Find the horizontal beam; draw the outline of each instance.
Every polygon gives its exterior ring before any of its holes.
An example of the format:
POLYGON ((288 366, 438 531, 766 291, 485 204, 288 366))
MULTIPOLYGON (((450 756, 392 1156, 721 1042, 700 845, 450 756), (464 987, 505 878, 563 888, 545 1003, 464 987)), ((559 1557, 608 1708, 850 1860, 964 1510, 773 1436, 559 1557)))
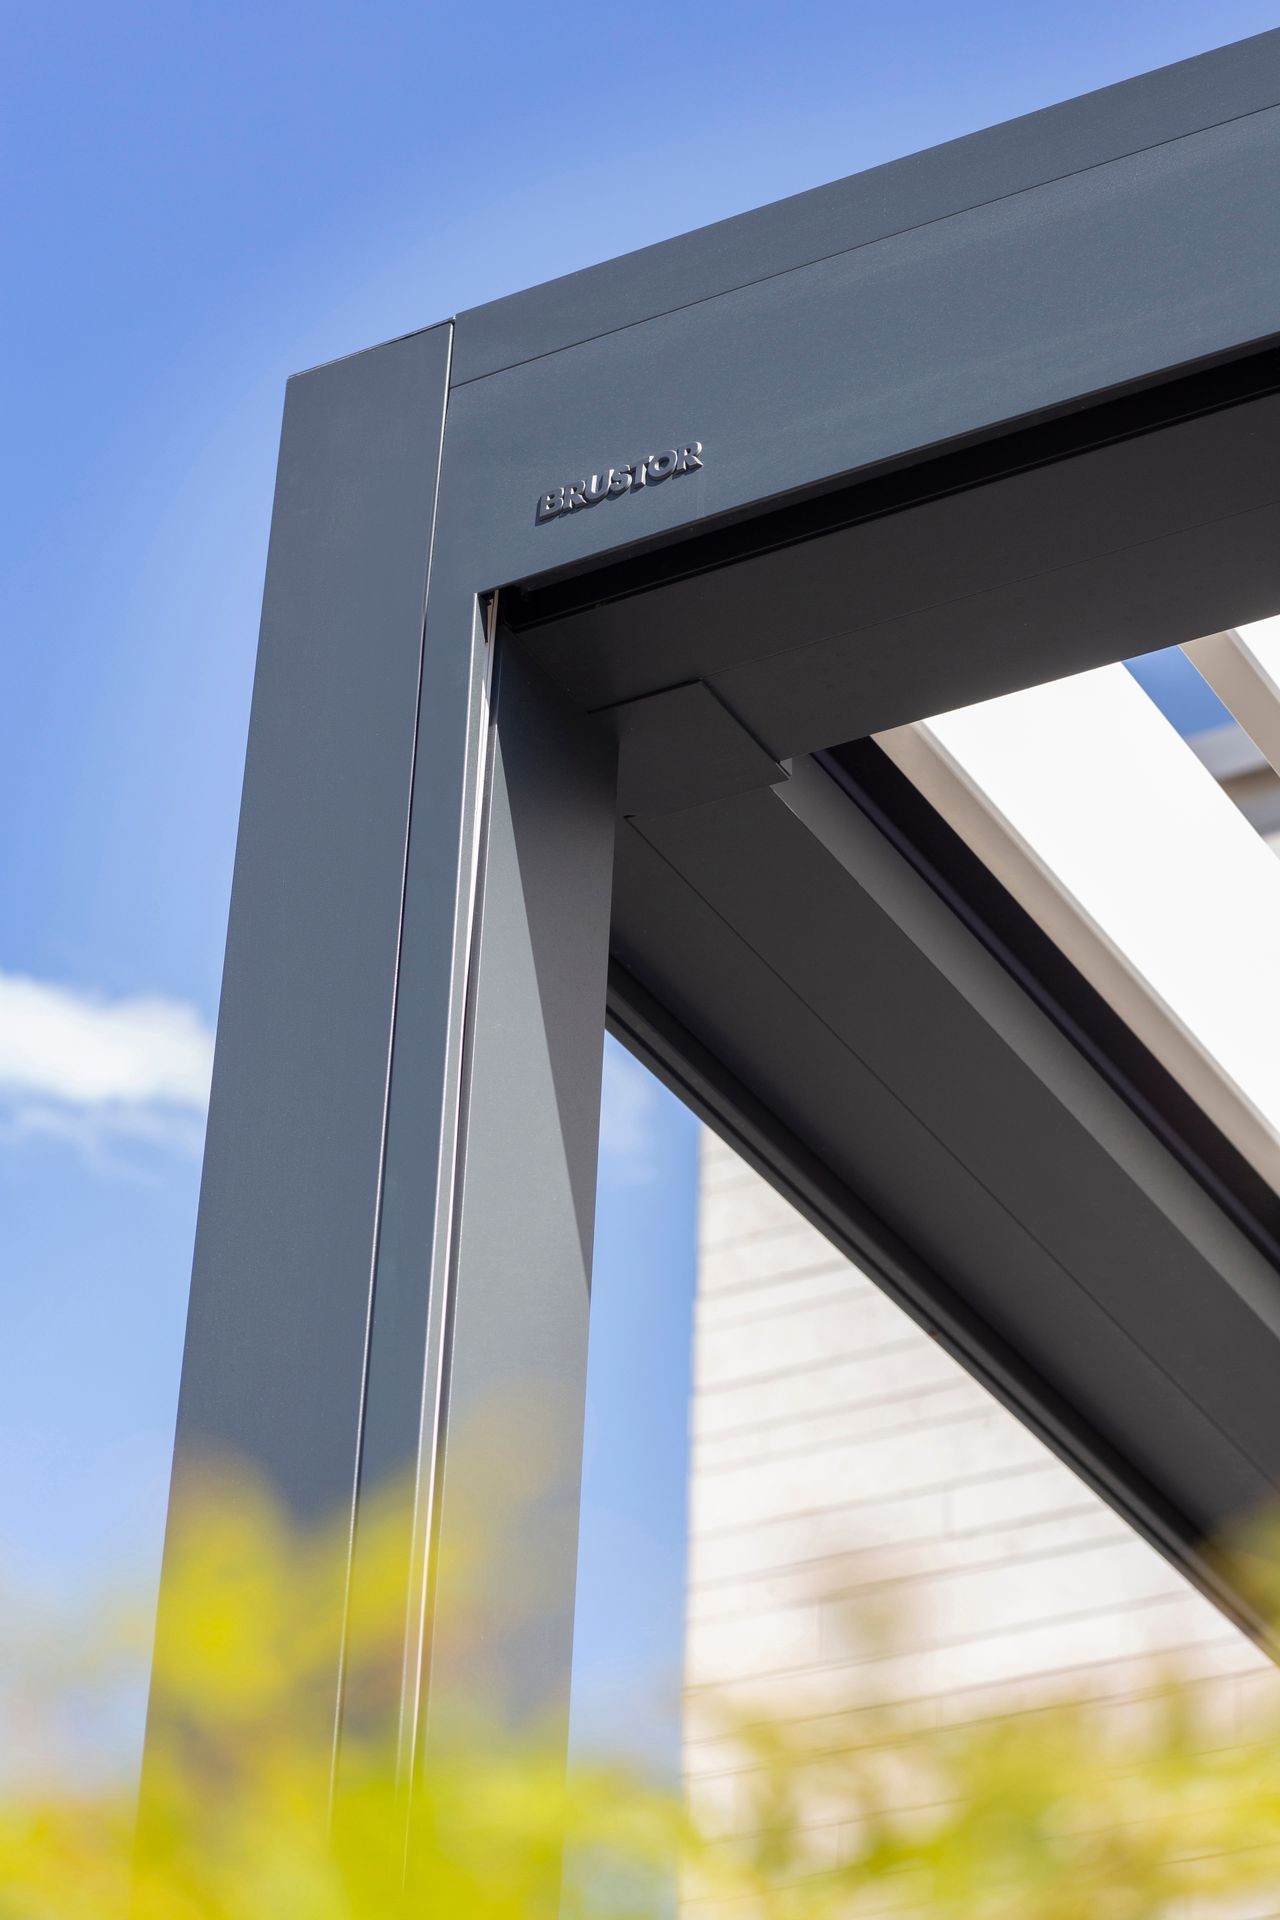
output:
POLYGON ((1274 30, 866 171, 462 313, 458 318, 453 380, 461 384, 610 332, 923 226, 1280 103, 1280 32, 1274 30))
POLYGON ((1280 1283, 1266 1260, 952 911, 824 772, 799 762, 788 785, 629 825, 621 834, 615 890, 614 959, 899 1246, 908 1248, 942 1309, 965 1318, 971 1366, 986 1348, 1007 1355, 1076 1419, 1135 1488, 1153 1490, 1200 1537, 1271 1501, 1280 1476, 1271 1387, 1280 1364, 1280 1283))

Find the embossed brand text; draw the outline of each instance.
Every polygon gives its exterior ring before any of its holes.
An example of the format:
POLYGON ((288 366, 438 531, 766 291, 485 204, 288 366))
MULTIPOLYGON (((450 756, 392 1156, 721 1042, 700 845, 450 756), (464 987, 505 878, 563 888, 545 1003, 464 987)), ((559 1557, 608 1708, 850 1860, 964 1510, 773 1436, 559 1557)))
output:
POLYGON ((638 462, 609 468, 590 475, 589 479, 576 481, 552 489, 539 498, 536 513, 537 522, 549 521, 572 512, 702 467, 704 463, 702 442, 696 441, 681 448, 671 448, 655 453, 638 462))

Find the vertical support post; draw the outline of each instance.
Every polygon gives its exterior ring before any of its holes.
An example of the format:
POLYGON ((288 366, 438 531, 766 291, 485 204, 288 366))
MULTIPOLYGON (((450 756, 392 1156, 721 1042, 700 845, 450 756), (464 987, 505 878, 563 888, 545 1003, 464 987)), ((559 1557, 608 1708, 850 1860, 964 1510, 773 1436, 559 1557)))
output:
MULTIPOLYGON (((446 955, 440 896, 445 881, 432 835, 417 839, 418 808, 439 805, 440 760, 422 749, 431 727, 424 710, 411 844, 351 1602, 352 1638, 384 1610, 389 1586, 402 1592, 405 1624, 400 1733, 401 1772, 406 1786, 433 1740, 453 1738, 458 1723, 563 1742, 567 1725, 615 815, 616 751, 610 734, 576 710, 499 636, 483 737, 466 758, 475 795, 473 847, 458 863, 459 886, 470 893, 454 924, 471 932, 455 949, 449 1027, 427 1020, 446 955), (366 1543, 363 1518, 377 1510, 381 1521, 366 1543)), ((428 642, 475 612, 449 592, 446 560, 428 618, 428 642)), ((349 1692, 347 1710, 363 1717, 364 1704, 349 1692)))
POLYGON ((567 1713, 616 789, 613 743, 485 625, 487 609, 457 548, 434 556, 451 332, 445 327, 359 355, 289 384, 240 829, 175 1456, 171 1519, 211 1458, 251 1469, 300 1521, 337 1521, 350 1537, 349 1562, 329 1572, 336 1591, 316 1594, 340 1788, 342 1716, 360 1714, 347 1654, 366 1601, 386 1611, 388 1537, 404 1602, 401 1757, 405 1778, 456 1710, 564 1735, 567 1713), (483 1525, 484 1576, 461 1591, 461 1554, 483 1525), (391 1527, 367 1519, 390 1496, 391 1527))
MULTIPOLYGON (((169 1529, 211 1462, 250 1472, 304 1523, 351 1513, 364 1413, 365 1356, 380 1195, 426 595, 444 422, 451 330, 445 325, 294 378, 287 388, 237 848, 176 1435, 169 1529)), ((336 1709, 341 1660, 341 1595, 316 1594, 317 1616, 335 1621, 328 1660, 336 1709)), ((167 1632, 168 1573, 161 1582, 158 1635, 167 1632)))
POLYGON ((500 1726, 535 1726, 543 1738, 563 1742, 567 1727, 615 819, 616 753, 611 739, 523 662, 507 642, 498 657, 482 879, 469 998, 467 1082, 460 1149, 453 1273, 439 1420, 426 1739, 447 1726, 454 1708, 485 1713, 500 1726))

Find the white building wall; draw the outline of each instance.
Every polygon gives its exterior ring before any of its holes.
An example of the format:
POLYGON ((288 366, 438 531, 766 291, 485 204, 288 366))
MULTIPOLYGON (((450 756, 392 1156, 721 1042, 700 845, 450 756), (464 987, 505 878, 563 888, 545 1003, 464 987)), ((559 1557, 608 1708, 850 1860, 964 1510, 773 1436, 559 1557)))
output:
MULTIPOLYGON (((1228 1739, 1259 1688, 1276 1688, 1278 1676, 1264 1656, 937 1345, 718 1140, 704 1133, 694 1367, 684 1750, 688 1790, 730 1832, 750 1818, 739 1784, 743 1755, 724 1729, 722 1705, 757 1703, 786 1718, 819 1718, 846 1700, 853 1683, 906 1703, 926 1721, 972 1716, 1086 1689, 1120 1702, 1152 1684, 1152 1658, 1176 1655, 1213 1689, 1216 1721, 1228 1739), (860 1597, 888 1610, 895 1624, 884 1652, 850 1651, 848 1606, 860 1597)), ((841 1847, 839 1810, 813 1814, 828 1823, 832 1859, 841 1847)))

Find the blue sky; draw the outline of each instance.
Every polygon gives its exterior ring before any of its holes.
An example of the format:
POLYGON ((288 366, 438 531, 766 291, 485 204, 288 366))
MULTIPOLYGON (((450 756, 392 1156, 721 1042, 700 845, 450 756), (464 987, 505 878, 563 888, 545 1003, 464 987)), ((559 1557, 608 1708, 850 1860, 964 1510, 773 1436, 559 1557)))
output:
POLYGON ((605 1062, 576 1617, 572 1736, 576 1752, 625 1750, 676 1777, 679 1767, 679 1698, 683 1633, 688 1414, 697 1219, 698 1124, 671 1094, 611 1040, 605 1062))
MULTIPOLYGON (((286 374, 538 280, 1275 24, 1268 7, 1239 0, 1122 4, 670 4, 561 10, 506 1, 467 8, 326 0, 248 6, 10 0, 0 16, 5 457, 0 472, 6 651, 0 739, 0 1286, 7 1336, 0 1354, 0 1549, 7 1565, 70 1597, 109 1567, 148 1579, 157 1555, 195 1206, 203 1076, 216 1004, 281 395, 286 374)), ((641 1364, 623 1366, 640 1286, 654 1284, 675 1329, 687 1313, 692 1130, 655 1094, 602 1192, 601 1332, 593 1362, 593 1461, 613 1460, 616 1487, 662 1409, 679 1407, 685 1362, 653 1312, 641 1364)), ((680 1473, 669 1448, 629 1522, 633 1554, 680 1473)), ((588 1511, 624 1514, 590 1461, 588 1511)), ((596 1618, 609 1617, 603 1556, 594 1565, 596 1618)), ((656 1613, 670 1625, 670 1559, 656 1613)))

